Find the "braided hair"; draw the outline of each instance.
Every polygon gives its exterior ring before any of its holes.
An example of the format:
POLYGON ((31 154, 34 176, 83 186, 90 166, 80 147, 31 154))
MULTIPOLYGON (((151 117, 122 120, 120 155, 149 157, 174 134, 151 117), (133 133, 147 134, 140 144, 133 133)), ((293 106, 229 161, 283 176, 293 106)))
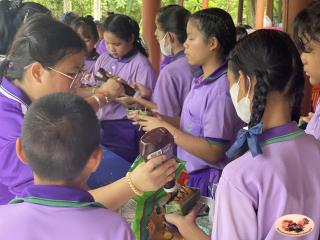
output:
POLYGON ((133 19, 126 15, 120 14, 112 14, 105 20, 103 24, 103 28, 104 32, 109 32, 115 35, 119 38, 125 41, 129 41, 133 35, 134 38, 134 45, 137 50, 147 57, 148 57, 148 54, 140 37, 140 28, 136 20, 133 19))
POLYGON ((292 120, 298 121, 300 110, 300 106, 303 94, 304 85, 303 66, 297 49, 288 35, 282 32, 274 30, 259 30, 249 35, 237 44, 228 57, 230 69, 237 75, 240 70, 250 77, 256 76, 256 84, 254 88, 254 96, 252 102, 252 110, 249 128, 261 122, 265 109, 269 91, 277 91, 281 93, 293 102, 292 111, 292 120))
POLYGON ((221 56, 225 59, 228 55, 231 49, 235 46, 236 42, 236 28, 232 19, 229 13, 221 9, 217 8, 209 8, 207 9, 201 10, 195 13, 191 16, 190 21, 194 21, 195 25, 204 34, 207 39, 211 37, 216 37, 221 46, 221 56))

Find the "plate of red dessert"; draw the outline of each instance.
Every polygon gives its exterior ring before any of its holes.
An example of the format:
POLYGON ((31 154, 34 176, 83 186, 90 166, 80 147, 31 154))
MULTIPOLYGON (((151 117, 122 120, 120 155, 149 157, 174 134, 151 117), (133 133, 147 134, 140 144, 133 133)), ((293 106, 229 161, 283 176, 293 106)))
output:
POLYGON ((309 234, 314 228, 314 223, 311 218, 308 217, 303 215, 297 214, 290 214, 281 217, 277 219, 274 226, 278 232, 287 236, 303 236, 309 234))

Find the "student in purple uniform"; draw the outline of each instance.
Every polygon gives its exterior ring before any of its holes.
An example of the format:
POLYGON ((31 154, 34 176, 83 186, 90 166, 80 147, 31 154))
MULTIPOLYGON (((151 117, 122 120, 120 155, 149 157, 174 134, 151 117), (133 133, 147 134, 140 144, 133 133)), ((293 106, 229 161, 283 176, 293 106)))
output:
MULTIPOLYGON (((151 92, 154 88, 156 80, 156 74, 148 60, 146 51, 142 44, 139 33, 139 27, 136 21, 125 15, 117 14, 113 14, 106 19, 104 23, 104 36, 108 52, 101 55, 98 59, 95 65, 92 80, 99 69, 103 68, 108 72, 121 78, 129 84, 139 83, 151 92)), ((138 148, 139 134, 137 126, 133 125, 131 120, 127 119, 127 108, 121 104, 127 104, 122 100, 118 98, 118 102, 114 102, 103 108, 100 116, 101 124, 104 134, 102 142, 106 147, 128 161, 133 163, 139 152, 138 148)))
POLYGON ((20 26, 28 20, 32 15, 41 13, 50 15, 51 14, 49 9, 42 5, 34 2, 26 2, 22 3, 22 0, 11 1, 7 0, 1 0, 0 3, 0 55, 5 55, 9 49, 14 37, 20 26))
POLYGON ((41 98, 33 103, 24 119, 21 139, 17 139, 17 154, 22 162, 32 168, 34 179, 34 184, 27 187, 23 192, 21 198, 16 198, 8 205, 0 207, 1 215, 6 217, 0 217, 0 239, 36 239, 85 240, 90 239, 94 240, 135 239, 129 225, 122 217, 94 201, 93 197, 85 188, 87 179, 97 168, 101 160, 102 150, 99 146, 100 140, 100 131, 99 122, 94 111, 87 102, 80 97, 73 94, 63 93, 56 93, 41 98))
MULTIPOLYGON (((299 54, 294 44, 288 35, 282 32, 273 30, 260 30, 249 35, 239 43, 231 53, 229 58, 228 77, 231 86, 230 91, 235 106, 240 117, 249 123, 249 130, 241 130, 236 141, 228 151, 230 157, 239 156, 224 168, 217 190, 212 235, 210 239, 280 240, 293 238, 289 231, 289 236, 278 233, 274 224, 280 217, 290 214, 303 214, 314 221, 314 229, 300 239, 313 240, 319 238, 320 214, 320 179, 319 170, 320 142, 297 127, 297 123, 300 113, 300 105, 303 93, 304 83, 303 69, 299 54)), ((184 236, 194 236, 184 239, 209 239, 195 225, 193 220, 170 215, 166 219, 177 224, 184 236)))
POLYGON ((90 78, 94 68, 94 65, 99 56, 99 55, 96 50, 95 46, 99 38, 99 37, 96 25, 93 20, 92 16, 87 16, 85 17, 80 17, 71 22, 71 26, 79 35, 81 38, 85 43, 87 48, 87 52, 84 69, 86 73, 85 74, 82 79, 81 83, 85 86, 95 86, 95 81, 91 82, 90 83, 90 78))
MULTIPOLYGON (((301 58, 304 65, 304 70, 309 78, 311 85, 316 85, 320 84, 320 72, 319 68, 320 62, 320 26, 319 22, 320 10, 320 2, 314 1, 305 9, 300 12, 295 19, 294 24, 294 38, 298 48, 302 51, 301 58)), ((316 139, 320 140, 320 98, 316 108, 315 114, 309 113, 310 118, 304 121, 309 121, 306 129, 306 133, 313 135, 316 139)))
POLYGON ((171 59, 164 65, 163 65, 156 83, 153 95, 152 100, 155 105, 146 104, 145 100, 141 98, 131 98, 131 101, 146 107, 156 108, 158 113, 172 117, 180 117, 182 110, 183 103, 190 90, 194 71, 193 67, 189 64, 184 52, 184 48, 183 44, 186 39, 186 27, 190 12, 184 8, 178 5, 170 5, 161 8, 157 14, 155 35, 159 43, 162 54, 171 59))
POLYGON ((231 17, 228 13, 223 10, 216 8, 210 8, 198 12, 192 15, 187 26, 187 39, 185 43, 185 53, 190 64, 201 66, 193 83, 190 91, 184 102, 180 123, 180 129, 177 125, 171 124, 164 120, 169 120, 173 123, 172 118, 163 117, 163 120, 158 118, 139 116, 139 123, 143 126, 146 131, 162 126, 168 129, 175 139, 175 142, 178 146, 178 158, 186 161, 186 167, 190 175, 189 186, 200 188, 202 195, 207 196, 211 195, 210 189, 213 183, 217 183, 219 179, 223 168, 227 162, 225 160, 225 152, 230 143, 234 140, 238 131, 242 125, 242 123, 236 114, 229 92, 229 84, 227 78, 227 71, 226 56, 236 43, 236 36, 235 27, 231 17))
MULTIPOLYGON (((15 152, 15 142, 21 135, 21 127, 24 116, 33 101, 48 94, 58 92, 78 92, 77 86, 81 78, 81 71, 86 54, 84 42, 71 28, 51 18, 43 16, 38 16, 29 20, 20 30, 5 61, 1 64, 0 69, 1 82, 0 89, 0 183, 3 187, 0 191, 0 204, 5 204, 15 196, 20 196, 24 189, 33 183, 33 178, 31 169, 19 161, 15 152)), ((125 178, 113 183, 114 184, 90 191, 97 201, 103 203, 110 209, 116 209, 132 197, 135 193, 130 190, 125 178)), ((165 159, 158 158, 152 163, 148 163, 131 176, 136 186, 142 190, 155 189, 167 179, 166 175, 161 176, 168 168, 175 166, 175 161, 169 162, 158 168, 154 166, 165 159)), ((105 96, 109 99, 113 99, 122 93, 121 85, 114 80, 110 79, 92 94, 92 89, 83 88, 80 93, 95 110, 107 103, 105 96)))

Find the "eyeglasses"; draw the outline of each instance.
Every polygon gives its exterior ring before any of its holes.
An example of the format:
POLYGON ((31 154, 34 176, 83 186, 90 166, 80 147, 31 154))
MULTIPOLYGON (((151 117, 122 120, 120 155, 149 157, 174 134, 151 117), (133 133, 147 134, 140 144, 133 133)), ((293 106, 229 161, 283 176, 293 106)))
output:
POLYGON ((50 67, 47 67, 48 69, 53 71, 66 77, 72 80, 72 81, 69 87, 71 88, 69 89, 73 88, 77 88, 80 87, 81 83, 81 81, 83 78, 85 74, 85 70, 83 69, 80 70, 74 77, 64 73, 60 71, 50 67))
MULTIPOLYGON (((80 69, 76 74, 75 76, 71 76, 67 74, 55 69, 51 67, 47 67, 45 68, 51 70, 72 80, 72 81, 69 87, 70 89, 75 88, 76 88, 80 87, 81 83, 81 81, 85 75, 86 71, 84 69, 80 69)), ((25 70, 32 66, 34 64, 32 63, 24 67, 24 71, 25 70)))

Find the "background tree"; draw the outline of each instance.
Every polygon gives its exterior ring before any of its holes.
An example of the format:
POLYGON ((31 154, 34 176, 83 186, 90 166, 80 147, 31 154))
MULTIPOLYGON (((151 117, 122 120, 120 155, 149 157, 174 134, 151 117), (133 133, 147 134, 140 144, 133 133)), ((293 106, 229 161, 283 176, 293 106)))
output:
MULTIPOLYGON (((101 12, 102 18, 107 15, 107 12, 114 12, 126 14, 134 18, 140 23, 141 18, 141 14, 142 0, 101 0, 101 12)), ((33 0, 48 7, 52 11, 54 15, 58 18, 63 14, 64 1, 68 1, 71 2, 72 10, 80 15, 94 15, 94 0, 33 0)), ((229 12, 233 18, 236 24, 237 20, 238 4, 238 0, 209 0, 209 7, 218 7, 223 9, 229 12)), ((251 25, 253 25, 255 17, 255 6, 256 0, 244 0, 243 23, 248 23, 251 25)), ((202 0, 185 0, 184 5, 187 9, 193 12, 197 11, 201 9, 202 0)), ((178 0, 163 0, 163 5, 174 4, 178 3, 178 0)), ((277 9, 279 4, 274 4, 277 9)))

